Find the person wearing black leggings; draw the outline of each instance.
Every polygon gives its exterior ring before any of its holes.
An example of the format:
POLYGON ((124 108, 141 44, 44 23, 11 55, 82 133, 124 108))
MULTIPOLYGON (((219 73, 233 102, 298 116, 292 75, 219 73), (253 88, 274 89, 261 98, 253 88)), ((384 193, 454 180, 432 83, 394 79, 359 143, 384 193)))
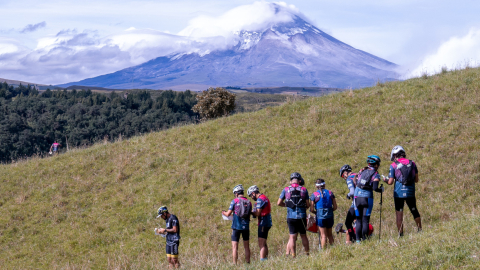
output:
POLYGON ((367 156, 367 162, 368 166, 362 169, 358 174, 357 186, 356 186, 354 198, 355 213, 357 218, 356 227, 356 242, 358 243, 369 238, 368 232, 371 214, 374 200, 373 191, 378 192, 383 192, 383 187, 379 189, 379 184, 380 176, 377 171, 381 163, 380 157, 375 155, 367 156))

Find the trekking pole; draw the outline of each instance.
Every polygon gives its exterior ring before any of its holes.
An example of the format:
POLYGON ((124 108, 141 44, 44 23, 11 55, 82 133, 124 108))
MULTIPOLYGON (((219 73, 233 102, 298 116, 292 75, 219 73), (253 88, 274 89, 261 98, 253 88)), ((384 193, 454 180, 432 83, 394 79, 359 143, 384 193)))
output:
MULTIPOLYGON (((382 211, 383 195, 383 192, 381 192, 381 197, 379 205, 380 203, 380 219, 379 234, 379 241, 381 238, 381 227, 382 221, 381 217, 382 211)), ((381 184, 380 188, 384 187, 383 186, 383 184, 381 184)))

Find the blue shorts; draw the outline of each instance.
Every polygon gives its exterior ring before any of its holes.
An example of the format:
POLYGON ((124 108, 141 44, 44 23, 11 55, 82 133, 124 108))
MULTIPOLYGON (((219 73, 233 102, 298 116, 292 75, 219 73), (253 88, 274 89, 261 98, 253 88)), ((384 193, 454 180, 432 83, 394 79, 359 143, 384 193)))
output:
POLYGON ((322 228, 332 228, 334 224, 334 217, 330 217, 332 218, 322 219, 317 219, 317 226, 321 227, 322 228))

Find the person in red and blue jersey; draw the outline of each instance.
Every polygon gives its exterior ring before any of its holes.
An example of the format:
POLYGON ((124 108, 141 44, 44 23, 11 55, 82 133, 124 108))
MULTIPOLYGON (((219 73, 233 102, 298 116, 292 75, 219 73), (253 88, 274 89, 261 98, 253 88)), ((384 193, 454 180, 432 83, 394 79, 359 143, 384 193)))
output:
POLYGON ((50 152, 54 154, 58 154, 59 146, 60 148, 61 144, 57 143, 56 139, 53 144, 52 144, 50 148, 50 152))
POLYGON ((416 223, 418 231, 422 230, 421 218, 416 205, 415 187, 415 183, 418 183, 419 179, 417 166, 413 161, 406 159, 406 154, 404 148, 398 144, 391 150, 391 161, 393 161, 390 167, 389 175, 385 182, 390 185, 395 183, 394 190, 394 199, 396 214, 396 220, 399 236, 403 236, 403 210, 405 203, 406 203, 410 210, 416 223))
POLYGON ((290 177, 290 186, 283 189, 277 202, 277 205, 281 207, 287 207, 287 222, 289 230, 289 241, 286 250, 286 255, 296 256, 296 241, 299 233, 307 256, 309 253, 309 242, 306 233, 307 222, 306 217, 307 217, 306 210, 310 203, 307 189, 303 187, 304 181, 300 174, 297 172, 293 172, 290 177))
POLYGON ((234 264, 236 264, 238 259, 238 243, 242 235, 245 253, 245 262, 250 264, 250 257, 249 238, 250 234, 249 230, 250 216, 250 212, 247 218, 242 218, 238 216, 241 205, 240 204, 248 205, 248 207, 251 211, 252 207, 251 202, 246 198, 244 196, 244 189, 241 184, 234 187, 233 191, 235 198, 231 202, 228 211, 222 211, 222 214, 228 217, 233 214, 232 229, 231 242, 232 240, 232 255, 234 264))
POLYGON ((258 217, 258 242, 260 250, 260 261, 268 260, 268 249, 267 240, 269 231, 272 226, 271 209, 271 205, 269 200, 266 195, 260 193, 259 189, 256 185, 252 185, 247 191, 247 195, 251 198, 256 201, 255 206, 253 209, 253 215, 258 217))
POLYGON ((355 213, 357 218, 356 227, 356 243, 359 243, 363 240, 365 240, 369 238, 368 231, 370 222, 370 218, 373 207, 374 200, 373 191, 381 193, 383 191, 383 187, 379 188, 379 184, 380 176, 377 172, 381 162, 380 157, 373 155, 367 156, 367 162, 368 166, 362 169, 358 174, 358 179, 356 185, 354 197, 355 213))
POLYGON ((319 228, 319 243, 320 241, 319 249, 325 249, 326 247, 327 238, 328 238, 329 244, 333 246, 334 240, 332 232, 332 228, 334 224, 334 212, 337 208, 335 197, 333 193, 325 188, 325 181, 322 179, 317 179, 315 184, 317 189, 318 190, 311 194, 310 201, 311 201, 310 210, 312 213, 316 213, 316 217, 317 225, 319 228))
MULTIPOLYGON (((356 240, 356 236, 354 230, 353 224, 355 219, 356 219, 355 208, 353 200, 356 184, 356 180, 357 174, 352 172, 351 166, 347 164, 342 166, 340 170, 340 175, 346 182, 349 191, 347 195, 347 199, 352 199, 352 203, 347 213, 345 221, 345 225, 348 233, 346 239, 346 244, 350 244, 356 240)), ((338 224, 336 228, 337 233, 338 233, 342 225, 338 224)))

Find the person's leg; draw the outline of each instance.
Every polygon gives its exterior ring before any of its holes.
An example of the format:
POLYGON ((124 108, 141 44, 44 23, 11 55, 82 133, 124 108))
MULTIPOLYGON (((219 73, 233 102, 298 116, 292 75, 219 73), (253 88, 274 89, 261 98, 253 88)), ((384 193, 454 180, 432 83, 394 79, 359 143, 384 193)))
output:
POLYGON ((416 198, 414 197, 410 198, 407 198, 406 201, 407 205, 409 208, 412 214, 417 226, 417 230, 420 231, 422 230, 421 218, 416 205, 416 198))
POLYGON ((270 228, 270 227, 259 226, 258 229, 258 242, 260 250, 260 260, 266 260, 268 257, 268 246, 267 244, 268 232, 270 228))
POLYGON ((294 258, 296 255, 296 247, 297 233, 298 235, 297 229, 295 225, 295 219, 288 219, 287 217, 287 222, 289 230, 289 240, 287 244, 286 253, 286 255, 290 255, 291 254, 294 258))
POLYGON ((294 257, 296 257, 296 246, 297 234, 290 234, 289 237, 289 241, 287 245, 287 251, 286 255, 292 254, 291 255, 294 257))
POLYGON ((394 201, 396 213, 396 219, 397 229, 399 236, 403 236, 403 217, 404 199, 402 198, 394 198, 394 201))
POLYGON ((232 233, 231 237, 232 243, 232 253, 233 263, 236 264, 238 259, 238 244, 240 237, 240 231, 232 229, 232 233))
MULTIPOLYGON (((362 218, 362 236, 363 240, 367 240, 369 237, 368 232, 370 220, 370 216, 368 215, 367 217, 366 212, 366 210, 362 218)), ((361 223, 358 221, 357 219, 357 223, 361 223)))
POLYGON ((301 237, 303 246, 307 256, 309 255, 309 242, 308 238, 306 234, 302 234, 300 235, 301 237))
POLYGON ((355 231, 356 237, 356 242, 360 242, 362 239, 362 221, 364 213, 364 209, 365 207, 363 204, 364 198, 358 197, 356 198, 355 199, 355 209, 356 219, 357 219, 355 231))
POLYGON ((325 229, 326 235, 330 245, 333 245, 334 243, 334 239, 333 235, 332 228, 327 228, 325 229))
POLYGON ((236 242, 232 241, 232 251, 233 263, 236 264, 237 264, 238 256, 238 242, 236 242))
POLYGON ((362 236, 364 240, 368 239, 369 238, 368 229, 369 231, 370 217, 373 209, 374 199, 372 198, 368 198, 367 201, 367 205, 368 205, 365 209, 364 207, 364 212, 362 220, 362 236))
POLYGON ((245 261, 246 263, 250 263, 250 255, 249 238, 249 230, 246 230, 242 231, 242 233, 244 246, 245 256, 245 261))
POLYGON ((307 221, 306 218, 301 218, 303 219, 298 220, 298 229, 297 229, 300 234, 302 241, 303 246, 307 256, 309 255, 309 242, 308 238, 306 234, 307 221))
POLYGON ((246 263, 250 263, 250 254, 249 241, 243 241, 244 245, 245 255, 245 261, 246 263))
POLYGON ((345 225, 347 229, 348 234, 347 239, 349 238, 349 240, 347 240, 347 243, 353 241, 355 241, 355 234, 353 230, 353 226, 352 225, 355 218, 355 211, 353 207, 351 207, 347 213, 347 215, 345 221, 345 225))
POLYGON ((171 256, 172 266, 175 268, 179 268, 180 266, 179 260, 178 257, 178 253, 179 243, 172 246, 173 250, 172 249, 173 253, 171 256))
POLYGON ((326 228, 322 227, 319 227, 320 241, 322 249, 325 249, 326 247, 327 234, 326 233, 326 228))

